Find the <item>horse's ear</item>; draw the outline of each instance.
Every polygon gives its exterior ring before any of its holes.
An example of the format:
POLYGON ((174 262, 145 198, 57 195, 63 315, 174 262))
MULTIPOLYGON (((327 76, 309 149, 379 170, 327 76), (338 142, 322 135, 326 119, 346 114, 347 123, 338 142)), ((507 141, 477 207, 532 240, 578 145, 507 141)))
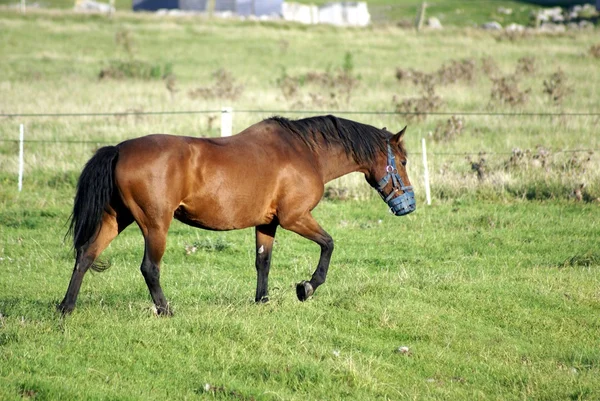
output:
POLYGON ((405 126, 405 127, 391 138, 390 142, 394 144, 399 145, 405 133, 407 126, 405 126))

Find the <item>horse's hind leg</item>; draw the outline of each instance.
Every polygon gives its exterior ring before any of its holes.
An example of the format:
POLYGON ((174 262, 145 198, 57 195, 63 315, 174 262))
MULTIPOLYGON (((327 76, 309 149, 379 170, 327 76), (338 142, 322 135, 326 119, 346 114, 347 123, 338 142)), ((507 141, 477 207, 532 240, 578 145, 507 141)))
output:
POLYGON ((102 219, 102 223, 100 231, 94 240, 82 248, 77 250, 75 264, 68 288, 64 298, 61 303, 57 306, 58 310, 64 314, 70 313, 74 309, 76 302, 84 276, 88 269, 92 266, 96 259, 117 235, 133 221, 129 214, 119 219, 114 215, 105 212, 102 219))
POLYGON ((272 224, 257 226, 256 229, 256 257, 257 283, 255 301, 258 302, 268 302, 268 278, 270 267, 272 251, 272 248, 277 227, 277 222, 270 223, 272 224))
POLYGON ((155 305, 157 314, 162 315, 173 315, 160 285, 160 263, 166 247, 166 241, 168 226, 165 229, 153 228, 148 229, 145 233, 145 250, 143 260, 141 266, 141 271, 149 290, 150 294, 155 305))

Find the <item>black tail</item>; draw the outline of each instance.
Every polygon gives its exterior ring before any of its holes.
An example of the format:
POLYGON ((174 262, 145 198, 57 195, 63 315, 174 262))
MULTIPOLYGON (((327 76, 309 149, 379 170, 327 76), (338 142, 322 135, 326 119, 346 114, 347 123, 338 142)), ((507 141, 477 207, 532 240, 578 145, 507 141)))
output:
POLYGON ((107 146, 99 149, 92 158, 88 161, 79 177, 73 210, 67 235, 73 234, 73 245, 76 252, 94 238, 98 231, 101 223, 103 213, 113 194, 114 182, 114 168, 118 155, 118 148, 114 146, 107 146))

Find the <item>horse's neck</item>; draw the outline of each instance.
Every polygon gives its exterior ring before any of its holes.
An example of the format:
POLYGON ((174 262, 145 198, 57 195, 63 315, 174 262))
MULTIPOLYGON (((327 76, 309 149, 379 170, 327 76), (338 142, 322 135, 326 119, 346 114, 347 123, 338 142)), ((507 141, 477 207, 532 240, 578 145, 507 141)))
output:
POLYGON ((362 169, 349 154, 348 156, 343 149, 330 148, 318 153, 319 164, 321 167, 321 172, 324 183, 326 183, 349 173, 358 171, 362 171, 362 169))

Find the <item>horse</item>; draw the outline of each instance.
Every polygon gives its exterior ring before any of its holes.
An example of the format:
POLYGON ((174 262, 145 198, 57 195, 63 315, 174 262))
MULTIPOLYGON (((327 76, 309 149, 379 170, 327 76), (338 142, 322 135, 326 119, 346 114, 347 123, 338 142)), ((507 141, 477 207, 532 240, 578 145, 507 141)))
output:
POLYGON ((168 230, 173 218, 191 226, 209 230, 223 231, 255 227, 257 285, 255 295, 256 303, 268 301, 268 278, 276 229, 280 226, 320 245, 320 258, 311 279, 296 283, 296 296, 301 301, 305 301, 325 282, 334 246, 333 238, 320 226, 311 213, 321 199, 327 182, 351 172, 362 172, 368 183, 377 190, 394 215, 406 215, 416 209, 414 193, 406 171, 407 156, 403 140, 406 127, 396 134, 354 121, 328 115, 294 120, 274 116, 261 121, 230 137, 204 138, 155 134, 126 140, 116 145, 99 148, 84 167, 78 180, 68 232, 73 238, 75 264, 65 297, 57 307, 63 315, 73 311, 84 276, 88 270, 103 271, 104 267, 97 259, 101 253, 126 227, 135 222, 143 234, 145 246, 141 270, 158 315, 172 315, 172 309, 165 297, 160 284, 160 265, 166 246, 168 230))

